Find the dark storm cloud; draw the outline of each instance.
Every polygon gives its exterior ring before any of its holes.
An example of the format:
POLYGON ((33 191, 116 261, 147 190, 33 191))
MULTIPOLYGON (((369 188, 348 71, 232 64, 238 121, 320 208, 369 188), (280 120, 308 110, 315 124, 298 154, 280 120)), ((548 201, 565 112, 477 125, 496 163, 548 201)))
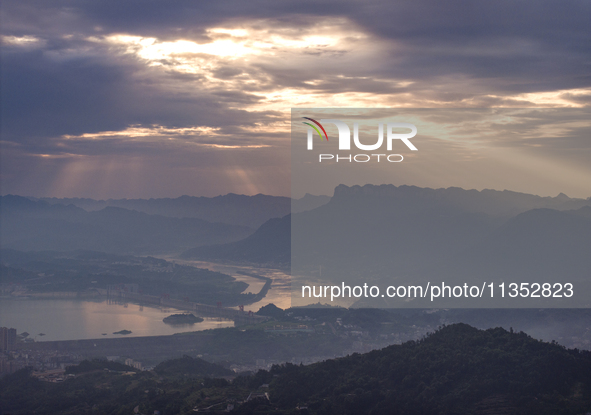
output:
POLYGON ((560 75, 564 79, 576 74, 583 76, 582 82, 589 82, 589 59, 591 34, 588 28, 591 6, 590 2, 570 1, 565 2, 551 1, 528 2, 502 1, 486 2, 454 1, 384 2, 373 8, 359 8, 353 18, 367 30, 382 37, 400 41, 405 47, 405 53, 413 57, 413 63, 425 63, 414 67, 415 71, 440 75, 452 72, 460 72, 485 77, 500 77, 512 75, 518 78, 529 75, 539 77, 560 75))
POLYGON ((124 128, 130 122, 129 115, 121 111, 127 107, 126 101, 130 94, 129 87, 125 81, 128 74, 134 70, 124 65, 109 65, 98 59, 79 57, 62 62, 56 62, 45 57, 41 49, 30 52, 20 53, 5 53, 3 57, 2 73, 3 85, 2 91, 3 133, 6 137, 19 137, 54 136, 64 134, 78 134, 103 130, 114 130, 124 128))
POLYGON ((252 101, 252 97, 244 93, 234 92, 211 94, 205 92, 197 96, 179 91, 171 91, 147 80, 133 80, 134 75, 142 70, 137 63, 129 59, 111 59, 108 55, 89 57, 77 55, 63 58, 53 58, 43 51, 35 50, 22 53, 8 51, 3 54, 2 75, 2 130, 4 139, 33 139, 37 137, 53 137, 66 134, 73 135, 103 131, 120 130, 134 124, 147 125, 155 124, 182 127, 193 125, 204 125, 219 127, 250 124, 254 119, 244 111, 225 108, 225 101, 238 102, 252 101))

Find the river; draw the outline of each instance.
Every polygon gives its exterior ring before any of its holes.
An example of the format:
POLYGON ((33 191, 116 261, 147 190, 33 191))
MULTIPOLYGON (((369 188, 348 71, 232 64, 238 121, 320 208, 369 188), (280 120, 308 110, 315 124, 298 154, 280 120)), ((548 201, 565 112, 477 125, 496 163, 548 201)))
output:
MULTIPOLYGON (((15 327, 18 333, 26 332, 36 341, 70 340, 104 338, 168 335, 190 331, 195 331, 234 326, 234 321, 206 318, 203 322, 192 325, 173 326, 163 323, 162 318, 180 311, 173 309, 164 309, 153 305, 147 306, 130 303, 124 304, 103 299, 39 299, 24 297, 1 297, 0 302, 0 327, 15 327), (131 334, 123 335, 114 333, 123 330, 131 330, 131 334)), ((289 308, 291 304, 290 279, 289 275, 279 270, 244 266, 234 266, 209 262, 180 260, 166 257, 166 260, 225 273, 249 284, 245 292, 258 293, 266 282, 238 272, 250 273, 273 279, 271 288, 263 299, 255 303, 244 306, 245 311, 256 311, 271 302, 283 309, 289 308)))
POLYGON ((215 318, 206 318, 203 322, 192 325, 174 326, 165 324, 161 319, 180 311, 172 309, 166 309, 129 303, 125 304, 109 301, 105 299, 93 300, 61 299, 39 299, 23 297, 1 297, 0 302, 0 326, 17 328, 17 333, 28 332, 31 338, 37 341, 68 340, 166 335, 190 331, 199 331, 209 329, 235 326, 232 320, 222 320, 215 318), (112 333, 123 330, 131 330, 131 334, 124 335, 112 333))
POLYGON ((238 272, 244 272, 253 274, 272 279, 271 289, 263 299, 255 303, 244 306, 245 311, 251 311, 256 312, 262 307, 271 303, 282 309, 286 309, 291 307, 291 279, 290 275, 280 270, 274 269, 240 265, 231 265, 211 262, 188 260, 183 260, 169 256, 158 256, 168 261, 184 265, 188 265, 200 268, 204 268, 229 275, 240 281, 246 282, 249 286, 244 292, 258 293, 266 282, 238 272))

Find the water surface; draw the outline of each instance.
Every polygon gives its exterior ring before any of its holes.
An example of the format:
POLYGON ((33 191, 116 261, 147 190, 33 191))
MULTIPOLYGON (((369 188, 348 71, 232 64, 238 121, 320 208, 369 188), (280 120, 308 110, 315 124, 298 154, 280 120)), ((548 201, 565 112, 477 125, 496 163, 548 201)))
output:
POLYGON ((169 335, 177 333, 235 326, 233 321, 205 317, 203 322, 192 325, 173 326, 165 324, 162 319, 172 314, 183 312, 174 309, 152 306, 143 306, 131 303, 124 304, 107 300, 43 299, 2 297, 0 301, 0 326, 17 328, 17 333, 28 332, 35 341, 68 340, 127 337, 169 335), (133 333, 126 335, 114 335, 121 330, 129 330, 133 333))

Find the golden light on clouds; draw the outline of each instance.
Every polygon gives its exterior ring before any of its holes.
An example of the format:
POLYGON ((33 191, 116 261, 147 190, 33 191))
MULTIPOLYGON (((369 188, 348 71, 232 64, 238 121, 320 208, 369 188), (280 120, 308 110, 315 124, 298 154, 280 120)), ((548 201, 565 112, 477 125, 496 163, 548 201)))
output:
MULTIPOLYGON (((358 94, 356 99, 326 92, 315 93, 305 88, 287 88, 277 84, 272 75, 261 69, 261 65, 270 66, 282 70, 307 70, 320 72, 327 63, 334 67, 329 69, 329 73, 339 66, 347 64, 347 60, 376 60, 384 45, 358 29, 348 19, 332 18, 306 29, 274 26, 258 21, 239 27, 216 27, 205 30, 210 41, 202 43, 186 39, 162 41, 156 38, 116 34, 88 37, 89 41, 110 45, 117 53, 134 55, 150 69, 166 71, 163 75, 175 72, 200 76, 200 83, 193 85, 183 85, 187 92, 196 91, 246 91, 261 99, 251 103, 228 104, 229 108, 238 108, 249 111, 265 111, 270 109, 285 112, 301 102, 319 104, 331 97, 330 104, 342 106, 367 103, 362 94, 358 94), (221 76, 219 72, 228 69, 235 75, 221 76)), ((304 83, 311 86, 321 85, 323 81, 319 79, 304 83)))
POLYGON ((581 108, 589 105, 582 100, 587 99, 587 102, 591 97, 591 89, 584 89, 576 88, 574 89, 566 89, 555 91, 526 93, 503 97, 495 95, 486 95, 489 97, 505 100, 512 101, 511 106, 519 105, 525 107, 529 107, 533 106, 538 107, 564 107, 581 108))
POLYGON ((208 147, 222 149, 238 149, 253 148, 257 149, 258 148, 265 148, 272 147, 269 145, 228 145, 216 144, 202 143, 197 144, 200 145, 204 147, 208 147))
POLYGON ((32 154, 32 156, 39 157, 41 157, 45 159, 55 159, 72 158, 77 157, 77 158, 81 157, 85 157, 87 156, 78 154, 70 153, 59 153, 57 154, 32 154))
MULTIPOLYGON (((89 37, 88 40, 109 45, 121 54, 132 55, 145 64, 147 69, 161 71, 160 82, 168 88, 177 89, 176 81, 168 76, 174 73, 198 75, 195 83, 183 83, 182 88, 186 94, 219 93, 248 94, 257 99, 229 101, 225 103, 227 108, 253 112, 275 111, 287 116, 292 107, 350 107, 427 108, 457 106, 462 107, 533 107, 583 107, 583 99, 591 94, 591 90, 577 89, 498 96, 479 92, 478 80, 463 76, 445 76, 437 80, 450 89, 460 91, 455 93, 410 79, 398 79, 386 76, 363 76, 361 68, 370 69, 389 56, 395 55, 400 46, 395 42, 383 40, 368 33, 346 18, 327 18, 305 27, 281 26, 275 22, 259 20, 208 28, 203 31, 209 41, 184 39, 162 41, 156 38, 116 34, 89 37), (278 82, 275 73, 290 72, 302 79, 298 82, 278 82), (360 68, 351 74, 350 68, 360 68), (336 84, 341 87, 335 91, 336 84)), ((167 135, 166 131, 156 131, 152 128, 148 131, 126 130, 121 133, 134 137, 167 135)), ((289 125, 266 125, 267 131, 288 133, 289 125)), ((215 135, 215 131, 190 131, 186 134, 215 135)), ((117 134, 100 133, 96 136, 112 136, 117 134)))
POLYGON ((65 139, 87 139, 94 140, 112 138, 119 138, 123 139, 134 138, 142 138, 166 136, 172 135, 177 136, 213 136, 218 135, 219 128, 204 126, 200 126, 180 128, 175 128, 158 125, 154 125, 150 127, 143 127, 138 125, 134 125, 123 130, 115 131, 106 131, 95 133, 86 133, 79 135, 67 135, 61 136, 65 139))
POLYGON ((258 56, 275 56, 279 54, 318 53, 335 48, 340 52, 351 51, 352 43, 369 37, 363 33, 352 29, 351 24, 343 19, 333 19, 320 26, 314 26, 306 30, 266 27, 268 28, 255 28, 262 22, 254 22, 247 28, 229 28, 219 27, 207 29, 206 33, 211 42, 201 43, 186 39, 180 39, 172 41, 161 41, 153 37, 145 37, 122 34, 113 34, 101 37, 93 36, 86 38, 92 42, 104 43, 120 48, 125 53, 133 54, 146 61, 149 66, 164 66, 175 71, 191 73, 223 64, 223 61, 213 65, 219 59, 232 60, 243 59, 243 64, 258 56))
MULTIPOLYGON (((106 131, 94 133, 87 133, 79 135, 66 135, 61 137, 67 140, 96 140, 115 139, 128 141, 159 142, 164 139, 180 144, 194 145, 206 148, 219 149, 259 149, 272 147, 271 144, 258 143, 256 144, 232 144, 210 143, 211 139, 231 141, 234 135, 220 133, 220 128, 215 128, 204 126, 180 128, 173 128, 156 125, 149 127, 142 127, 136 125, 120 131, 106 131), (205 141, 199 139, 205 139, 205 141)), ((282 131, 289 134, 289 122, 276 123, 275 128, 272 128, 272 132, 282 131)), ((37 156, 48 158, 61 158, 78 156, 76 154, 64 153, 58 154, 40 154, 37 156)), ((268 127, 259 125, 248 131, 252 133, 257 131, 269 133, 268 127)))
POLYGON ((37 37, 33 36, 25 35, 27 36, 2 36, 0 37, 2 44, 7 45, 13 46, 28 47, 39 47, 44 45, 45 41, 37 37))
MULTIPOLYGON (((277 3, 265 8, 203 8, 187 4, 147 7, 131 11, 122 6, 121 13, 84 3, 64 8, 61 4, 32 7, 24 2, 14 2, 3 10, 2 50, 3 98, 2 130, 3 164, 10 173, 7 191, 35 195, 55 191, 90 196, 99 188, 103 196, 209 194, 246 191, 284 194, 289 178, 289 155, 292 108, 351 108, 440 109, 463 108, 464 115, 481 108, 572 108, 573 112, 591 105, 591 91, 585 74, 587 25, 579 8, 562 7, 569 13, 535 12, 527 26, 493 6, 482 20, 465 9, 450 13, 412 3, 389 2, 369 7, 307 10, 277 3)), ((497 119, 498 135, 486 132, 486 126, 467 116, 457 117, 461 125, 440 122, 424 133, 421 158, 429 147, 453 152, 455 165, 438 158, 399 179, 411 184, 433 185, 429 180, 470 187, 475 183, 502 183, 487 172, 503 175, 506 188, 514 177, 535 170, 534 156, 561 150, 561 163, 572 159, 571 167, 547 164, 554 174, 563 168, 580 183, 587 170, 586 124, 566 123, 570 117, 535 118, 538 127, 527 130, 526 122, 497 119), (495 164, 517 164, 520 157, 502 155, 515 149, 534 158, 523 161, 529 168, 495 169, 495 164), (467 166, 476 160, 486 166, 480 173, 474 168, 466 175, 467 166)), ((583 195, 583 186, 569 188, 583 195)))
POLYGON ((227 39, 219 39, 209 43, 201 44, 191 41, 182 39, 174 41, 158 42, 156 38, 145 38, 137 36, 116 35, 112 35, 105 38, 108 43, 125 46, 127 53, 135 53, 141 58, 149 62, 150 65, 162 65, 162 60, 174 58, 186 61, 190 61, 193 55, 205 54, 220 57, 237 57, 254 53, 252 49, 247 48, 243 43, 237 42, 227 39))
POLYGON ((524 103, 532 103, 537 106, 564 107, 584 107, 586 104, 573 102, 571 98, 591 98, 591 89, 572 89, 568 90, 563 90, 547 92, 541 92, 522 94, 518 94, 514 99, 518 101, 524 101, 524 103))

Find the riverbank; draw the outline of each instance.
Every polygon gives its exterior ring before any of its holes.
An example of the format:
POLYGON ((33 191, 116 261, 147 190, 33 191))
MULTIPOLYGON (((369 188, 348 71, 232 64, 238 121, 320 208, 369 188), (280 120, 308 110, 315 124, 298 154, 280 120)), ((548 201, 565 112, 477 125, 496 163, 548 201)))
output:
POLYGON ((77 292, 71 292, 67 291, 61 292, 27 292, 13 297, 28 297, 42 299, 78 299, 97 298, 101 297, 101 293, 100 293, 94 289, 92 290, 77 292))
POLYGON ((247 312, 240 309, 225 308, 220 304, 213 306, 189 301, 170 298, 166 296, 156 296, 131 292, 120 289, 119 290, 111 289, 107 290, 97 289, 100 293, 105 295, 110 299, 116 299, 122 301, 132 301, 141 305, 146 304, 158 305, 162 307, 168 307, 175 308, 179 310, 191 311, 200 316, 212 317, 233 320, 236 325, 245 325, 256 324, 261 322, 267 320, 267 317, 257 315, 252 312, 247 312))
POLYGON ((256 312, 261 308, 271 303, 283 309, 292 307, 291 298, 291 275, 286 271, 274 268, 268 268, 252 266, 194 260, 190 260, 180 259, 175 256, 167 255, 158 256, 158 258, 171 262, 209 270, 226 274, 240 281, 246 282, 251 290, 256 289, 260 292, 264 287, 266 282, 265 278, 271 279, 271 283, 265 293, 265 297, 261 296, 259 301, 248 304, 244 304, 244 310, 256 312))

